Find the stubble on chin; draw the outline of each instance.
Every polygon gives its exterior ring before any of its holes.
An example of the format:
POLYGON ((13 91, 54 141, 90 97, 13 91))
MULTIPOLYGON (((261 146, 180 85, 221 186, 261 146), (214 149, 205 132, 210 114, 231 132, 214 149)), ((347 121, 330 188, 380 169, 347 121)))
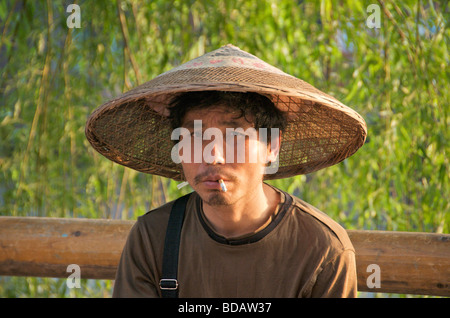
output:
POLYGON ((221 192, 218 191, 213 193, 205 195, 205 197, 201 199, 205 202, 203 203, 205 203, 211 206, 224 206, 231 205, 231 203, 227 199, 222 192, 221 192))

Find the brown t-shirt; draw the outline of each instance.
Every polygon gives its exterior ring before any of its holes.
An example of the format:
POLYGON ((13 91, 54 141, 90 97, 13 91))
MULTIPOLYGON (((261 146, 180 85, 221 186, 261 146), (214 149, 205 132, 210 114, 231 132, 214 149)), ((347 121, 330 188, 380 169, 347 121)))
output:
MULTIPOLYGON (((355 252, 346 231, 329 217, 309 204, 280 190, 276 189, 281 195, 281 200, 275 217, 266 227, 248 235, 233 239, 227 239, 219 235, 210 228, 202 210, 202 200, 195 191, 190 197, 187 206, 181 237, 178 274, 179 290, 179 297, 235 298, 316 297, 356 297, 357 287, 355 252)), ((162 259, 166 227, 173 201, 140 216, 132 228, 122 254, 116 276, 113 297, 161 297, 159 282, 161 277, 162 259)))

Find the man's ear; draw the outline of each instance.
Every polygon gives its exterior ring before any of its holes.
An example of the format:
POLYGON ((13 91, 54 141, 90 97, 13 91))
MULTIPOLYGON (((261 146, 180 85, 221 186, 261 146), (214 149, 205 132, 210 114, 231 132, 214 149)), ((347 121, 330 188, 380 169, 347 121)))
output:
POLYGON ((267 147, 266 166, 264 168, 264 172, 263 172, 265 175, 274 174, 278 172, 279 166, 279 154, 281 146, 281 133, 277 128, 275 131, 271 129, 271 140, 268 146, 267 147))
POLYGON ((270 142, 268 146, 267 162, 275 162, 279 153, 281 146, 281 131, 277 129, 278 130, 271 130, 271 135, 270 142), (275 135, 274 131, 276 131, 275 135))

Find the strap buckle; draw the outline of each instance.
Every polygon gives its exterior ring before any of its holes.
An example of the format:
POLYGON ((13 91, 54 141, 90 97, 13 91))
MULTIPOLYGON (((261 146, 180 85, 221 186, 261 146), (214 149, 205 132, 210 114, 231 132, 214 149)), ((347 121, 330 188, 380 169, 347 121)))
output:
POLYGON ((177 290, 178 288, 178 281, 175 279, 161 279, 159 283, 160 289, 163 290, 177 290))

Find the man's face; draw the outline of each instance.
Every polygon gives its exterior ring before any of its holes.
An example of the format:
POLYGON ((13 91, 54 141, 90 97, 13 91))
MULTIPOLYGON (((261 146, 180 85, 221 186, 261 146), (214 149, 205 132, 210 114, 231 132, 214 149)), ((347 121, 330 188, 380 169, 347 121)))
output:
POLYGON ((245 132, 252 131, 253 124, 249 122, 237 112, 231 112, 221 105, 205 109, 194 109, 187 112, 181 125, 191 131, 191 162, 182 162, 183 171, 186 179, 194 190, 198 193, 204 202, 210 205, 232 205, 244 197, 252 194, 262 183, 266 162, 274 160, 278 152, 278 148, 274 150, 264 142, 259 141, 257 132, 250 137, 245 132), (221 133, 205 139, 204 131, 214 127, 216 132, 221 133), (227 189, 226 193, 222 192, 218 179, 223 179, 227 189), (198 134, 199 130, 194 121, 201 120, 202 134, 198 134), (201 151, 201 160, 194 160, 195 152, 201 151), (223 140, 216 140, 216 136, 220 136, 223 140), (195 148, 195 144, 200 145, 201 149, 195 148), (243 128, 238 130, 235 128, 243 128))

